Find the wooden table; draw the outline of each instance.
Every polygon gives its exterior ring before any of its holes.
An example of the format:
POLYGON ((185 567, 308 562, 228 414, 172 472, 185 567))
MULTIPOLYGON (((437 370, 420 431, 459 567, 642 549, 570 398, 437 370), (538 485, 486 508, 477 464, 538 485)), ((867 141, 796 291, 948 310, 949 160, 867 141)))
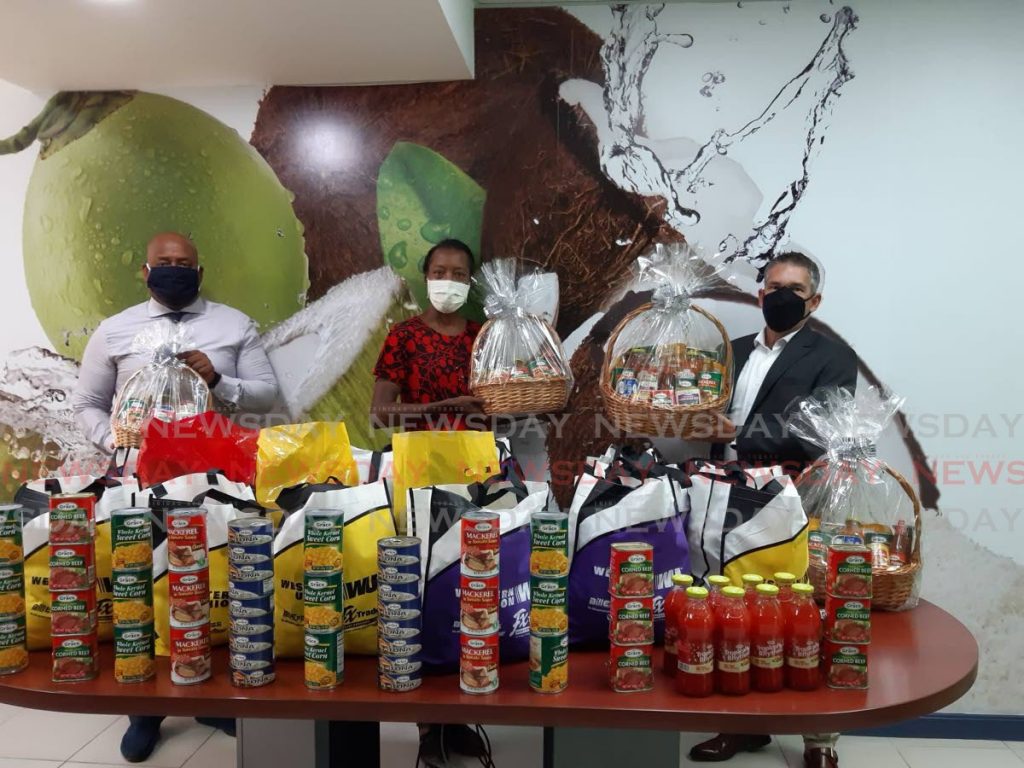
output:
POLYGON ((285 718, 336 722, 322 727, 317 765, 330 765, 330 745, 343 743, 344 764, 363 767, 375 764, 376 746, 371 744, 379 722, 479 723, 541 726, 547 728, 545 765, 578 763, 589 753, 602 759, 590 764, 606 764, 617 745, 628 744, 631 763, 636 764, 638 742, 651 747, 643 757, 651 767, 678 763, 678 731, 699 731, 789 734, 845 731, 894 723, 933 712, 957 700, 968 691, 976 678, 979 647, 967 629, 949 614, 924 600, 916 610, 904 613, 874 613, 869 690, 798 692, 690 699, 675 694, 670 681, 659 673, 654 691, 635 694, 617 694, 608 689, 604 651, 573 652, 570 657, 570 688, 559 695, 539 695, 528 689, 526 663, 507 664, 501 668, 501 690, 487 697, 461 694, 456 676, 428 677, 419 691, 393 695, 377 690, 374 658, 347 657, 345 684, 332 692, 309 692, 303 685, 301 661, 279 660, 277 682, 258 689, 236 689, 229 684, 223 650, 215 654, 214 678, 198 686, 172 686, 166 659, 159 659, 157 679, 143 684, 119 685, 113 681, 110 648, 102 645, 102 672, 94 682, 58 685, 51 682, 48 653, 33 653, 28 671, 0 679, 0 701, 19 706, 67 712, 219 716, 266 719, 285 718), (648 730, 640 739, 623 739, 623 731, 648 730), (675 741, 675 758, 665 753, 675 741))

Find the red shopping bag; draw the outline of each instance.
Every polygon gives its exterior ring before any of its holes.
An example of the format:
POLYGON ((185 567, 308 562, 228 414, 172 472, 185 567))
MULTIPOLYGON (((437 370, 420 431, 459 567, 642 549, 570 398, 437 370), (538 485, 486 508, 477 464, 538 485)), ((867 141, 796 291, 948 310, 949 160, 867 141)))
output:
POLYGON ((250 485, 254 484, 259 431, 240 427, 225 417, 211 410, 182 420, 166 422, 153 418, 144 425, 143 440, 138 459, 137 472, 141 485, 149 486, 183 475, 218 470, 229 480, 250 485))

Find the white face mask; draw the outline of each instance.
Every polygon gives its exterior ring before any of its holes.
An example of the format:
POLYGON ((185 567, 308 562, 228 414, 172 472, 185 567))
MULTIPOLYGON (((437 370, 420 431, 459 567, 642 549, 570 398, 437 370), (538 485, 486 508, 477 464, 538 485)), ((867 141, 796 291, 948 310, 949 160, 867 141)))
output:
POLYGON ((466 303, 470 287, 468 283, 446 280, 426 280, 427 291, 430 302, 437 311, 443 314, 450 314, 456 312, 466 303))

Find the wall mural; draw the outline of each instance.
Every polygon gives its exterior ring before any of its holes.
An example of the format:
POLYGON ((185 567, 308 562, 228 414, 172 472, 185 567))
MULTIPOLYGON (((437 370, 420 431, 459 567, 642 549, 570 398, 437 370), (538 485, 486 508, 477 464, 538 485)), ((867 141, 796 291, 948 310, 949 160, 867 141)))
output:
MULTIPOLYGON (((31 301, 53 347, 13 353, 0 384, 0 460, 17 467, 4 491, 33 476, 97 457, 73 424, 68 402, 85 339, 100 320, 146 297, 136 269, 151 233, 170 229, 189 233, 198 245, 206 272, 204 292, 257 318, 282 381, 283 407, 291 419, 345 419, 354 443, 371 448, 388 440, 366 426, 374 363, 388 325, 413 313, 425 297, 419 262, 431 244, 449 236, 463 239, 484 258, 525 257, 558 273, 562 296, 557 328, 571 350, 578 383, 567 428, 548 443, 551 462, 578 462, 607 437, 593 434, 602 333, 595 321, 620 298, 635 258, 657 241, 685 239, 728 254, 740 281, 715 293, 713 312, 744 327, 755 323, 758 274, 778 246, 792 244, 788 225, 809 187, 831 123, 842 119, 841 96, 856 76, 844 46, 859 24, 854 9, 829 6, 792 75, 748 105, 746 119, 692 136, 682 120, 678 137, 653 139, 646 136, 647 81, 665 49, 690 49, 695 36, 664 24, 662 5, 611 7, 611 30, 604 37, 561 8, 478 12, 476 80, 370 87, 272 87, 260 104, 250 144, 202 110, 167 97, 138 93, 59 93, 24 131, 0 143, 0 154, 40 148, 25 205, 24 258, 31 301), (784 183, 772 188, 757 184, 737 155, 783 122, 801 151, 786 160, 784 183)), ((946 548, 991 563, 991 557, 931 512, 927 556, 946 548)), ((928 462, 911 432, 893 427, 884 453, 907 475, 928 462)), ((730 74, 710 67, 700 79, 700 94, 711 99, 730 74)), ((1000 609, 996 604, 951 606, 981 624, 1000 609)), ((930 476, 917 476, 923 502, 934 510, 939 494, 930 476)), ((993 647, 1015 631, 1007 627, 986 641, 993 647)), ((862 380, 881 384, 863 360, 862 380)), ((1019 584, 1022 568, 1007 562, 1019 584)))

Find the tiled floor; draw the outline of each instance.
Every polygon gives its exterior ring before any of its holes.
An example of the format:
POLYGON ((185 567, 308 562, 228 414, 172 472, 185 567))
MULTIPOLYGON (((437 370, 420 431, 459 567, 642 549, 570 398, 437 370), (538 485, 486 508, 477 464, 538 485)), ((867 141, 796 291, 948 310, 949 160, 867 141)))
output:
MULTIPOLYGON (((58 714, 0 705, 0 768, 112 768, 125 765, 117 747, 128 720, 119 716, 58 714)), ((1024 768, 1024 742, 1006 742, 843 737, 840 753, 843 768, 1024 768)), ((157 768, 230 768, 235 765, 235 740, 186 718, 167 718, 162 729, 163 741, 146 766, 157 768)), ((541 764, 541 730, 488 726, 497 768, 539 768, 541 764)), ((778 737, 771 746, 758 753, 738 756, 727 764, 732 768, 802 768, 802 741, 797 737, 778 737)), ((386 768, 413 768, 417 744, 416 729, 411 725, 385 724, 382 728, 382 765, 386 768)), ((683 734, 684 751, 707 734, 683 734)), ((684 759, 682 766, 697 765, 684 759)))

